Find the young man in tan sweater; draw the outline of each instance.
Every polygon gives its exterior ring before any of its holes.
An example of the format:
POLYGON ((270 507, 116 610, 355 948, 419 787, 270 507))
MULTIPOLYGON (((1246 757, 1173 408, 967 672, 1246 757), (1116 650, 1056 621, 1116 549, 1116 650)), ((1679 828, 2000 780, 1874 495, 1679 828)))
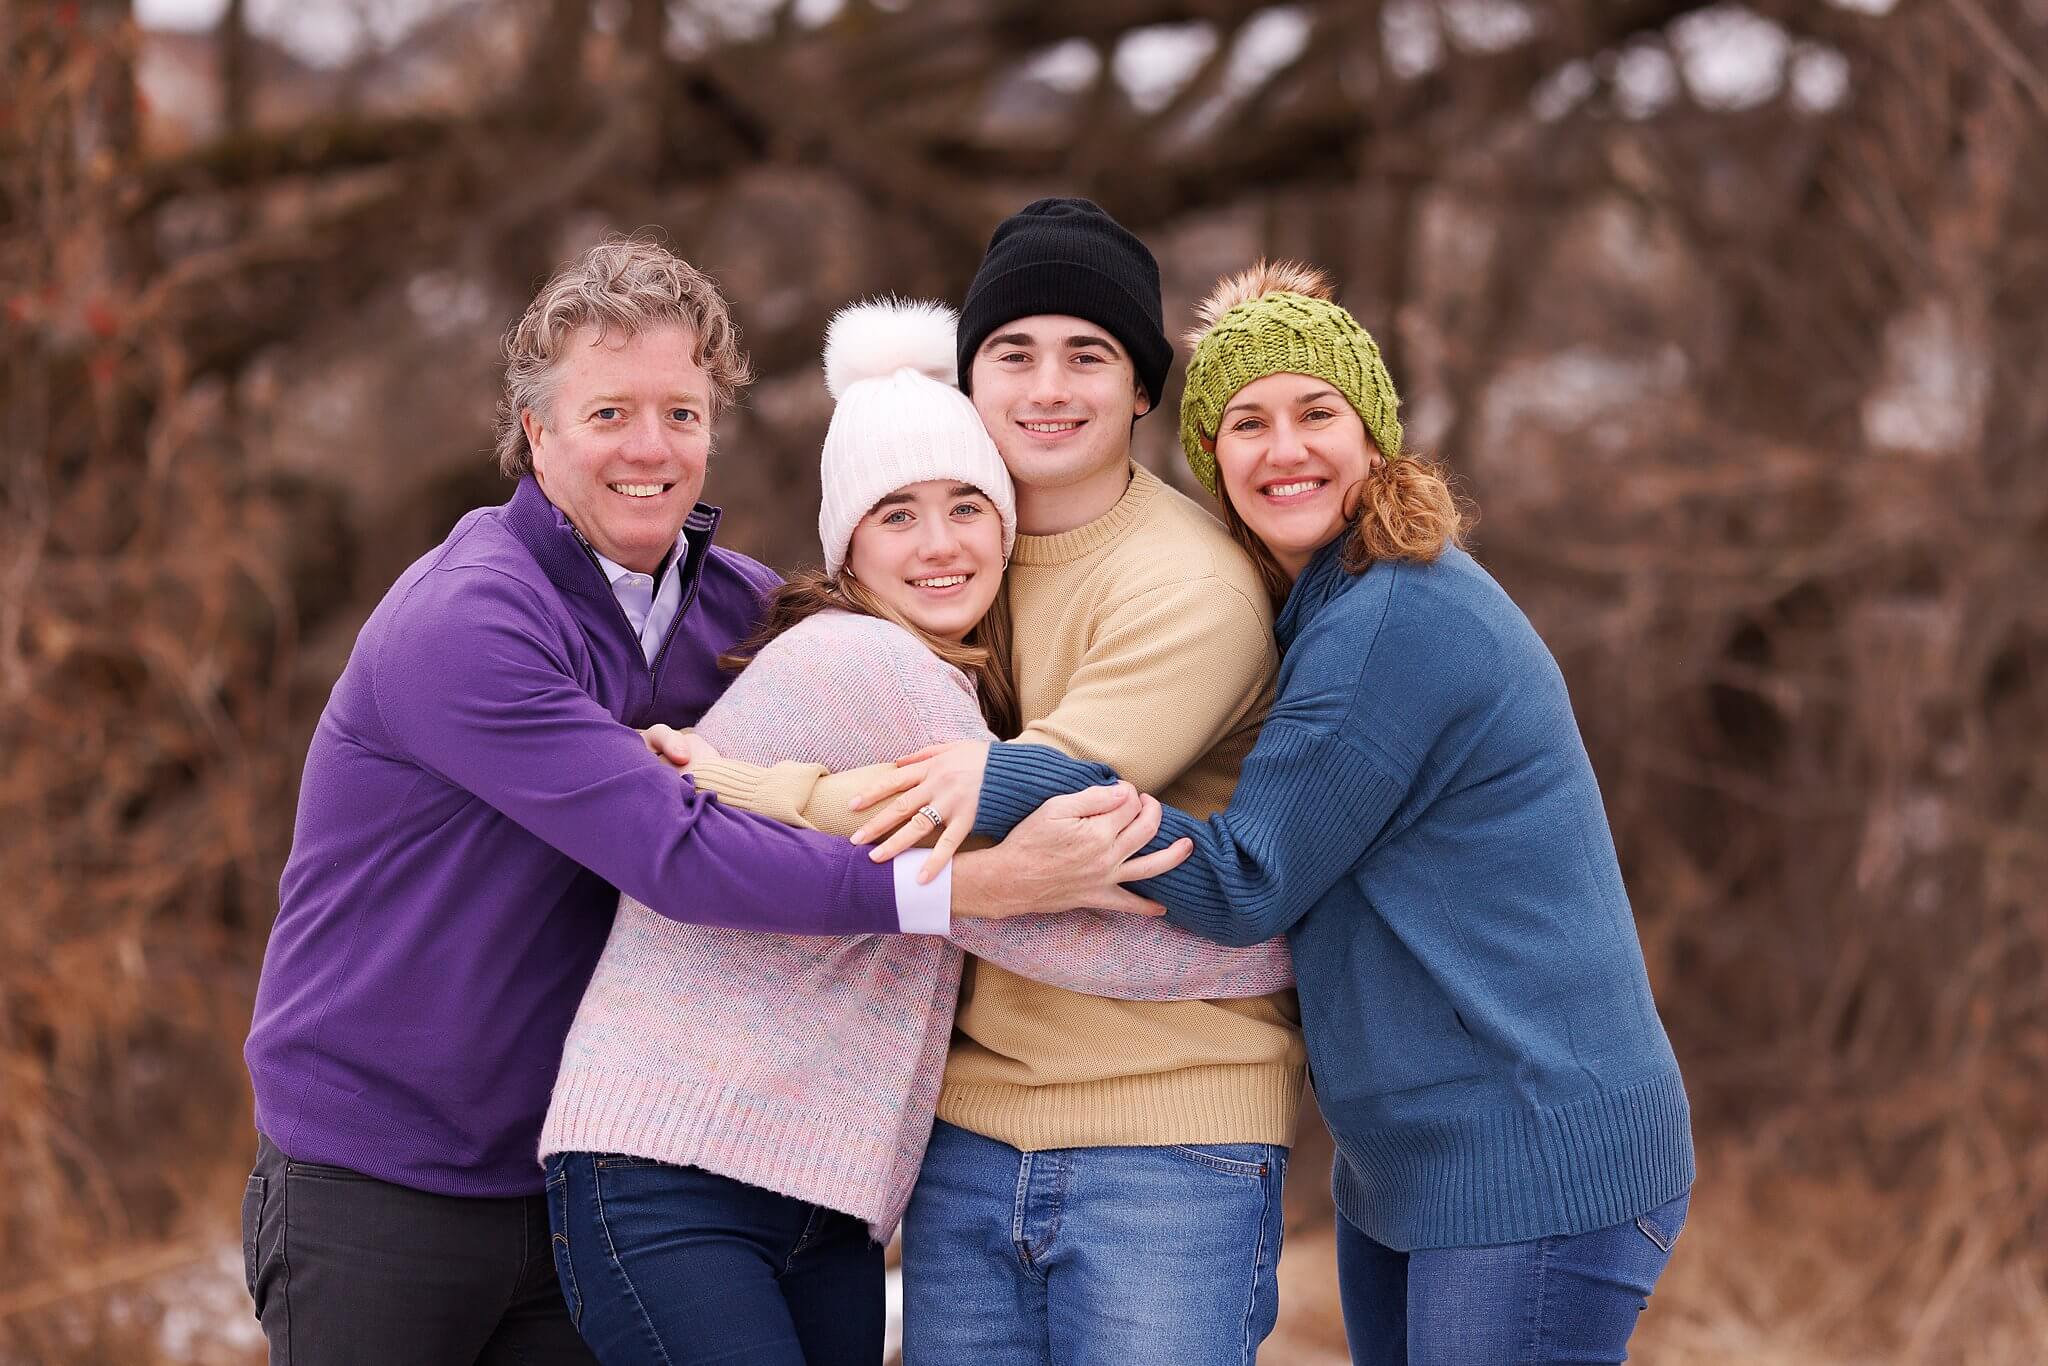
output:
MULTIPOLYGON (((970 959, 931 1142, 905 1227, 907 1366, 1250 1363, 1276 1318, 1282 1179, 1306 1071, 1294 993, 1229 1001, 1128 1002, 1075 994, 970 959)), ((1131 461, 1133 423, 1158 403, 1172 353, 1162 328, 1157 263, 1135 237, 1087 200, 1036 201, 998 227, 962 310, 959 373, 1017 483, 1020 533, 1006 574, 1024 738, 1111 766, 1141 789, 1203 816, 1224 808, 1258 727, 1275 663, 1270 606, 1251 565, 1210 515, 1131 461)), ((693 778, 731 802, 796 823, 851 834, 864 820, 849 803, 878 780, 872 769, 827 776, 811 765, 752 768, 720 759, 694 765, 693 778)), ((1003 888, 984 886, 971 850, 946 870, 955 907, 1004 900, 1003 888)))

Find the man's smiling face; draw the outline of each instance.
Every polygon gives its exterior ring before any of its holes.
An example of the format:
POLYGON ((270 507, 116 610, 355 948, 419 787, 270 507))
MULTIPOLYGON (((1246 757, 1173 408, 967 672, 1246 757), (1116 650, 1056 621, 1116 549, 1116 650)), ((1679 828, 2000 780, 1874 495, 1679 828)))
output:
POLYGON ((693 359, 695 338, 688 328, 670 323, 627 337, 601 338, 587 328, 568 339, 553 374, 544 413, 529 409, 521 415, 541 489, 600 554, 637 572, 652 573, 671 548, 702 491, 711 441, 711 379, 693 359))
POLYGON ((1125 463, 1129 457, 1132 423, 1151 406, 1129 357, 1104 327, 1070 315, 1033 315, 996 328, 978 349, 972 361, 972 400, 1017 484, 1030 490, 1053 489, 1079 483, 1125 463))

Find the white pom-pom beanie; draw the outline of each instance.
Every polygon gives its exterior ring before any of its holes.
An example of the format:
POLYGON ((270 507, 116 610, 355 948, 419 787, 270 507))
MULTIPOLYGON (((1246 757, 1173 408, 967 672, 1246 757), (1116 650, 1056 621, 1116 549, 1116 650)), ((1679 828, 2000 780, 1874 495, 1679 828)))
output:
POLYGON ((1004 556, 1010 553, 1017 529, 1014 484, 970 399, 957 388, 955 349, 957 316, 944 304, 891 299, 851 305, 832 317, 825 342, 824 365, 827 389, 838 401, 821 451, 819 533, 828 575, 841 572, 855 527, 880 499, 907 485, 947 478, 976 487, 992 501, 1002 525, 1004 556))

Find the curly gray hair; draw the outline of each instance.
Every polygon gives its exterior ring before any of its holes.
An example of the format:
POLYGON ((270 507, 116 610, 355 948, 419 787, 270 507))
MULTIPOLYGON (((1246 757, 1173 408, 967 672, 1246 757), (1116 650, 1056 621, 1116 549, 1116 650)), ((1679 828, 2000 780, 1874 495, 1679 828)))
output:
POLYGON ((726 301, 712 279, 655 242, 613 234, 597 244, 574 263, 559 271, 543 288, 505 338, 505 396, 498 408, 496 454, 501 472, 515 479, 532 471, 532 451, 521 424, 522 411, 545 412, 551 400, 555 365, 568 341, 583 329, 595 329, 599 338, 635 336, 652 327, 674 324, 687 328, 694 340, 692 359, 710 378, 712 416, 730 405, 752 376, 726 301))

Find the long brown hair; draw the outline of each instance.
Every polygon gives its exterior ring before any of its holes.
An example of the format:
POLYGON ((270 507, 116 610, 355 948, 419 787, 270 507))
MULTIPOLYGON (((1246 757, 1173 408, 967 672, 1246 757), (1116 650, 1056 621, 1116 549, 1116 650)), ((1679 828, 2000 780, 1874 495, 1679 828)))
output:
MULTIPOLYGON (((1396 560, 1429 564, 1451 546, 1464 547, 1466 534, 1475 519, 1468 502, 1457 496, 1441 466, 1411 455, 1382 463, 1345 494, 1347 529, 1341 555, 1342 567, 1351 574, 1361 574, 1378 560, 1396 560)), ((1234 508, 1219 472, 1216 489, 1226 529, 1251 559, 1277 612, 1291 591, 1293 581, 1234 508)))
POLYGON ((721 666, 734 672, 742 671, 767 644, 797 624, 824 610, 841 610, 886 620, 910 632, 939 658, 966 673, 975 684, 978 703, 988 726, 1000 738, 1011 738, 1021 730, 1018 698, 1010 663, 1012 634, 1006 593, 999 592, 989 610, 961 642, 954 642, 932 635, 902 615, 848 573, 830 577, 821 569, 804 569, 790 576, 770 597, 761 625, 751 636, 719 659, 721 666))

